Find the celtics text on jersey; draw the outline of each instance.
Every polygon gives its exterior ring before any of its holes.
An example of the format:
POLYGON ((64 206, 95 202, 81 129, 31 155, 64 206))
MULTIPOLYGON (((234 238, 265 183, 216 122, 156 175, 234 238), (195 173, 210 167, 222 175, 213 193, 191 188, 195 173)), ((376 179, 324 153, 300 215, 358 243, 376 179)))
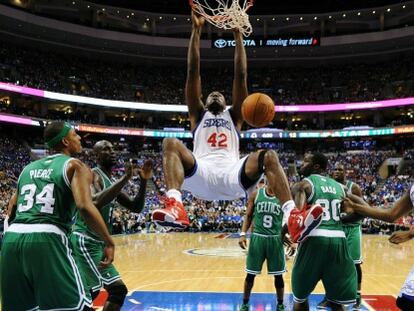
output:
POLYGON ((269 196, 266 192, 265 187, 258 189, 256 197, 254 203, 254 229, 253 233, 256 233, 264 235, 279 235, 282 227, 283 213, 280 202, 275 196, 269 196))

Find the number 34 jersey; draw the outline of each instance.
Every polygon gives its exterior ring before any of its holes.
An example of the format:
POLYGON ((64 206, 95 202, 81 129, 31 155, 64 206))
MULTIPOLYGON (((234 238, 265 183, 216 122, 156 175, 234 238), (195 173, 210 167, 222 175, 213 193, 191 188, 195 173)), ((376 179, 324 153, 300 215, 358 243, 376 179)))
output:
POLYGON ((194 148, 193 153, 196 159, 211 159, 218 165, 226 163, 239 161, 239 133, 233 122, 229 109, 217 116, 206 110, 201 120, 193 132, 194 148))
POLYGON ((266 192, 265 187, 258 189, 256 197, 254 203, 254 228, 253 232, 262 235, 279 235, 281 231, 283 218, 283 213, 280 202, 275 196, 269 196, 266 192))
POLYGON ((68 232, 72 223, 75 214, 76 208, 69 180, 66 174, 67 164, 74 158, 61 154, 56 154, 33 162, 26 166, 19 177, 17 189, 18 193, 16 217, 13 223, 40 224, 53 224, 68 232))
POLYGON ((340 218, 340 208, 342 200, 346 195, 345 193, 344 186, 333 179, 328 177, 314 174, 304 179, 310 183, 312 188, 311 194, 308 198, 308 204, 312 205, 319 204, 324 210, 322 221, 318 228, 319 229, 338 230, 342 230, 343 227, 340 218))

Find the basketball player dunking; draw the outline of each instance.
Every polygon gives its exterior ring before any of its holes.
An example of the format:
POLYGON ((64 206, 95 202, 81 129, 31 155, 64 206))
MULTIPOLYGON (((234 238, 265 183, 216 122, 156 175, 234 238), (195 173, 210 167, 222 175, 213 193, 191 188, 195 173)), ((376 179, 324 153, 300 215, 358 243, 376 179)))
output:
MULTIPOLYGON (((173 138, 168 138, 163 141, 163 164, 167 191, 164 209, 155 210, 152 215, 153 221, 163 226, 185 228, 190 224, 182 202, 181 188, 187 190, 200 199, 211 200, 232 200, 245 197, 253 191, 265 171, 271 191, 280 200, 283 210, 289 212, 295 207, 290 191, 286 176, 279 162, 276 152, 272 150, 262 150, 251 154, 241 159, 239 153, 239 135, 243 122, 241 111, 242 102, 248 96, 247 85, 247 62, 242 35, 237 29, 233 31, 236 44, 234 62, 234 74, 231 109, 226 110, 226 102, 224 96, 218 92, 213 92, 209 94, 204 105, 202 101, 200 70, 200 37, 205 19, 193 13, 192 18, 193 27, 188 52, 188 67, 185 93, 194 141, 194 152, 190 152, 180 140, 173 138)), ((299 222, 297 231, 305 229, 303 224, 299 222)), ((316 214, 308 213, 309 218, 316 214)))

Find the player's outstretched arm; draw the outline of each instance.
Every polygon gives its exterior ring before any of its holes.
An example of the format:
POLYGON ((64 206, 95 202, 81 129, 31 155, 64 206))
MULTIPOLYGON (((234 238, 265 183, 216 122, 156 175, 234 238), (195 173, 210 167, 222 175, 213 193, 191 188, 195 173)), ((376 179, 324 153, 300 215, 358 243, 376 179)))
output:
POLYGON ((143 167, 139 170, 140 180, 141 178, 140 188, 137 194, 132 200, 127 193, 123 192, 119 193, 117 197, 117 201, 123 206, 131 211, 135 213, 140 213, 145 205, 145 195, 146 191, 147 181, 152 178, 153 174, 153 164, 152 160, 145 160, 143 167))
POLYGON ((292 188, 292 195, 293 195, 296 207, 301 210, 306 207, 307 203, 307 198, 311 196, 312 190, 311 184, 307 181, 306 180, 302 180, 301 182, 295 184, 292 188))
POLYGON ((187 61, 187 76, 185 90, 185 98, 188 108, 191 125, 191 129, 195 128, 199 120, 199 118, 204 108, 201 98, 202 94, 201 89, 200 64, 200 38, 204 22, 204 18, 196 15, 196 13, 192 12, 192 23, 193 23, 191 36, 188 50, 187 61))
POLYGON ((410 240, 414 238, 414 228, 413 226, 410 230, 406 231, 402 231, 394 232, 389 239, 390 242, 394 244, 399 244, 410 240))
POLYGON ((242 227, 242 231, 241 231, 239 240, 239 244, 241 248, 245 249, 247 248, 246 235, 247 230, 249 229, 252 223, 254 211, 254 201, 256 197, 258 191, 254 191, 250 196, 247 203, 246 213, 242 227))
POLYGON ((75 203, 83 219, 88 226, 101 237, 105 244, 105 249, 104 251, 105 257, 101 263, 101 266, 108 266, 114 259, 115 245, 102 217, 93 203, 90 190, 90 186, 92 182, 92 173, 88 167, 78 160, 73 160, 69 162, 67 170, 67 175, 71 181, 71 187, 75 203))
POLYGON ((243 119, 241 111, 241 107, 244 100, 248 95, 247 82, 247 58, 245 48, 243 44, 243 37, 239 30, 233 30, 236 45, 234 59, 234 76, 232 92, 232 116, 235 123, 240 131, 244 120, 243 119))
POLYGON ((133 174, 133 170, 132 165, 129 164, 125 166, 125 175, 115 182, 109 187, 105 189, 102 189, 100 174, 94 173, 94 177, 93 192, 96 193, 92 195, 94 205, 99 209, 105 206, 113 201, 121 192, 123 188, 131 178, 133 174))
POLYGON ((397 201, 396 201, 393 207, 389 209, 385 209, 377 207, 372 207, 361 198, 354 195, 349 194, 344 200, 342 206, 342 211, 346 213, 350 213, 355 212, 362 215, 376 219, 382 220, 388 222, 393 222, 405 215, 409 213, 413 208, 413 204, 410 198, 410 191, 408 191, 397 201))

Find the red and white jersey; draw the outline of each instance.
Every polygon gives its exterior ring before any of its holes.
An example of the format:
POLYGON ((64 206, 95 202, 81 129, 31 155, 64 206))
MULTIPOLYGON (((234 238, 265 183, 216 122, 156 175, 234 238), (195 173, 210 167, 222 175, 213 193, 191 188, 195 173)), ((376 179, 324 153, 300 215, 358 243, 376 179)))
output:
POLYGON ((227 110, 217 116, 208 111, 205 112, 200 122, 197 126, 193 134, 194 148, 193 153, 197 160, 202 158, 215 161, 219 167, 221 164, 238 161, 240 157, 239 152, 239 141, 240 137, 237 129, 234 124, 229 110, 227 110))

